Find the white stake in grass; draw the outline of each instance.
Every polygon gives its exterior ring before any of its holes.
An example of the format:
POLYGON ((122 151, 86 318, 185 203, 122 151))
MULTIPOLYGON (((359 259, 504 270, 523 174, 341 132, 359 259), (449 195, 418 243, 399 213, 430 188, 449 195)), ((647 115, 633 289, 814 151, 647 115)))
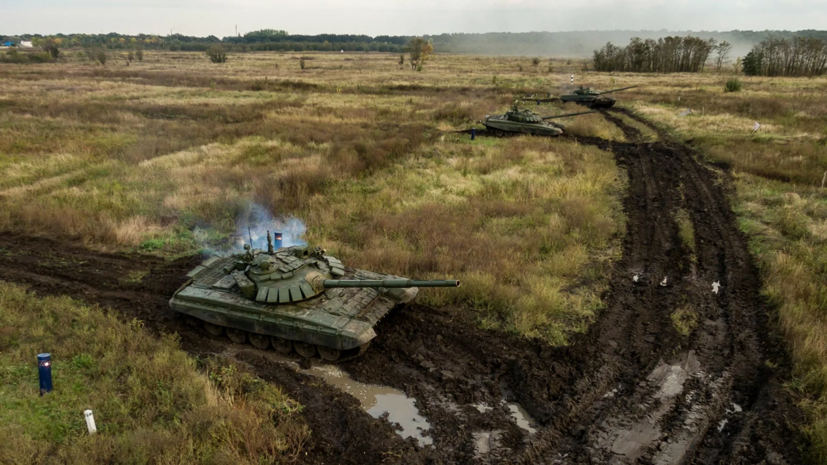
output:
POLYGON ((93 434, 97 432, 94 417, 91 409, 84 410, 84 415, 86 422, 88 428, 89 434, 93 434))

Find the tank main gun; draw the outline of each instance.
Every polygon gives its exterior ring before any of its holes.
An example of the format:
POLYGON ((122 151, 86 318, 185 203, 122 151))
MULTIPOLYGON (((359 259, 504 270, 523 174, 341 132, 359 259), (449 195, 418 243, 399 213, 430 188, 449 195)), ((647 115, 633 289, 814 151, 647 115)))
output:
POLYGON ((324 288, 401 288, 426 287, 460 287, 460 280, 421 280, 399 279, 386 279, 384 280, 323 280, 322 284, 324 288))
POLYGON ((640 86, 634 85, 636 86, 631 86, 623 88, 609 90, 607 91, 599 92, 598 95, 601 95, 616 92, 630 89, 635 88, 640 86))
POLYGON ((542 120, 556 119, 557 118, 570 117, 587 114, 594 113, 597 111, 593 110, 591 111, 581 112, 577 113, 573 113, 560 115, 556 115, 541 117, 542 120))

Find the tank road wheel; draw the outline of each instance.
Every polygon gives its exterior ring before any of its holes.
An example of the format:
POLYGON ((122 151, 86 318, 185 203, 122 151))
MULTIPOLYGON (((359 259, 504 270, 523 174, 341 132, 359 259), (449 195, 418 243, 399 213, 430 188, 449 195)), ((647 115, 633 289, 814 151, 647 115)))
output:
POLYGON ((293 345, 292 341, 283 339, 276 337, 271 337, 270 341, 274 349, 278 352, 282 354, 287 355, 291 353, 293 349, 293 345))
POLYGON ((249 338, 250 343, 256 348, 262 350, 267 350, 270 346, 270 338, 267 336, 258 334, 250 333, 249 338))
POLYGON ((224 328, 220 326, 208 322, 204 322, 204 327, 207 333, 213 336, 220 336, 223 334, 224 328))
POLYGON ((186 325, 192 328, 196 328, 200 326, 203 322, 199 319, 189 315, 185 315, 185 321, 186 325))
POLYGON ((498 137, 505 137, 505 131, 504 131, 500 129, 496 129, 494 132, 494 134, 498 137))
POLYGON ((293 344, 296 351, 302 356, 306 358, 310 358, 316 355, 316 347, 315 345, 297 341, 293 344))
POLYGON ((226 331, 228 338, 233 342, 240 344, 244 344, 247 340, 247 333, 242 330, 231 328, 227 328, 226 331))
POLYGON ((337 349, 322 346, 318 346, 318 351, 322 359, 328 361, 333 362, 339 359, 341 355, 341 351, 337 349))

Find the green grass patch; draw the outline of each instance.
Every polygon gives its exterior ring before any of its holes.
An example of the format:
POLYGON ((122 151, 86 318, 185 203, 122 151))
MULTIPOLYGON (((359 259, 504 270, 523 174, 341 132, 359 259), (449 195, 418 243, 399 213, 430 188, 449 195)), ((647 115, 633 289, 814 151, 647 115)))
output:
POLYGON ((195 361, 182 352, 173 336, 154 338, 137 322, 125 323, 67 298, 39 298, 16 285, 0 282, 0 436, 3 440, 0 450, 0 463, 236 463, 248 464, 289 460, 296 457, 309 434, 298 415, 302 408, 272 385, 264 382, 233 366, 207 360, 202 363, 209 376, 198 370, 195 361), (40 397, 36 355, 42 352, 52 353, 54 392, 40 397), (93 409, 99 433, 94 436, 87 433, 83 413, 87 409, 93 409))

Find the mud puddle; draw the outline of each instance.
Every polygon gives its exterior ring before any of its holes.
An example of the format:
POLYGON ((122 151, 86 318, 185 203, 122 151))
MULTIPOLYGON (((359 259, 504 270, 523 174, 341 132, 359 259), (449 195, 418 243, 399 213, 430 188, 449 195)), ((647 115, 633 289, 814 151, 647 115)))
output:
POLYGON ((411 437, 416 439, 420 446, 426 446, 433 445, 433 440, 429 435, 431 427, 427 419, 421 415, 415 404, 415 399, 408 397, 404 392, 390 387, 363 383, 354 380, 337 366, 329 365, 319 365, 303 371, 315 376, 319 377, 329 384, 336 387, 359 400, 364 410, 374 418, 384 418, 393 425, 398 425, 397 432, 403 438, 411 437))
MULTIPOLYGON (((383 418, 395 427, 397 434, 403 438, 414 438, 420 446, 433 446, 433 439, 430 435, 431 427, 429 422, 419 411, 416 406, 416 399, 410 397, 400 390, 391 387, 360 382, 355 380, 338 366, 327 364, 314 364, 308 369, 302 368, 300 364, 294 359, 270 352, 262 352, 268 359, 288 367, 292 370, 317 378, 358 400, 363 410, 372 417, 378 419, 383 418)), ((229 348, 223 352, 224 356, 234 357, 240 352, 234 348, 229 348)))

